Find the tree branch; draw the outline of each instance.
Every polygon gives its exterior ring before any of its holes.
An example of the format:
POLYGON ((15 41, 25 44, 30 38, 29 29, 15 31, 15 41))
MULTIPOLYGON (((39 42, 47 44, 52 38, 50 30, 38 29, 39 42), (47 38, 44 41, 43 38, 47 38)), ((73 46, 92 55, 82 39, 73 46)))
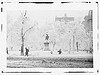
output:
POLYGON ((31 27, 25 31, 25 34, 24 32, 23 37, 25 36, 26 32, 27 32, 35 26, 33 26, 31 27))
POLYGON ((25 10, 24 18, 26 16, 27 10, 25 10))

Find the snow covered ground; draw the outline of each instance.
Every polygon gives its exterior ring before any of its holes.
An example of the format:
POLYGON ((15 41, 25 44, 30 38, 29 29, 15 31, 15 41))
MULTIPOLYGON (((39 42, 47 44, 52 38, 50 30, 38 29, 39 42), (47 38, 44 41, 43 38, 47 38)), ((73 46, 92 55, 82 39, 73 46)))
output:
POLYGON ((55 53, 51 54, 50 51, 31 51, 29 54, 29 56, 20 56, 20 52, 19 54, 17 54, 13 52, 13 54, 9 54, 7 57, 7 67, 10 68, 93 68, 93 54, 92 54, 85 52, 69 52, 71 53, 66 52, 62 52, 62 54, 58 54, 58 52, 53 52, 55 53))
MULTIPOLYGON (((77 51, 72 51, 69 53, 68 51, 64 51, 60 54, 56 51, 54 51, 51 55, 51 51, 30 51, 29 54, 28 58, 29 57, 76 57, 77 58, 78 57, 83 58, 81 57, 86 58, 92 58, 93 54, 89 53, 85 52, 87 51, 83 51, 75 52, 77 51)), ((20 57, 26 57, 24 56, 20 56, 20 51, 13 51, 9 53, 8 56, 9 58, 9 56, 13 57, 17 57, 15 56, 20 57)))
POLYGON ((43 58, 39 57, 27 57, 23 56, 25 57, 7 57, 7 68, 93 68, 93 59, 91 58, 80 58, 66 57, 57 57, 53 58, 47 57, 49 58, 45 57, 44 58, 42 57, 43 58))

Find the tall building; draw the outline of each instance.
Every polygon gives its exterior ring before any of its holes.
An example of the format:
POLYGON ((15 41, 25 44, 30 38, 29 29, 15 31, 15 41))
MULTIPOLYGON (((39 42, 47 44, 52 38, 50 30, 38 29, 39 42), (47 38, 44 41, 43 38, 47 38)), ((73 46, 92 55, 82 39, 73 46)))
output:
POLYGON ((89 34, 91 35, 89 35, 90 37, 90 50, 94 49, 93 48, 93 11, 91 10, 89 10, 88 15, 84 17, 84 21, 81 23, 84 24, 86 32, 89 34))
POLYGON ((57 17, 56 15, 55 20, 56 21, 61 21, 59 22, 63 21, 67 22, 74 21, 74 17, 67 17, 66 13, 63 17, 57 17))
POLYGON ((93 19, 93 15, 92 17, 93 13, 93 11, 91 9, 88 13, 88 15, 84 17, 84 21, 81 23, 84 24, 85 28, 87 32, 92 31, 93 31, 93 21, 92 23, 93 19))

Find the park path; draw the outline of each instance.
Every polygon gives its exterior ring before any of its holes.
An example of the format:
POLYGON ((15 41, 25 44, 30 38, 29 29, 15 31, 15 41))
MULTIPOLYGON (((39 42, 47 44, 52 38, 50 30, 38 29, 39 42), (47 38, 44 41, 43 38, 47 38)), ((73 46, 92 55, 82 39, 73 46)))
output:
MULTIPOLYGON (((60 54, 56 53, 58 52, 53 52, 53 54, 50 53, 50 51, 30 51, 29 54, 28 58, 29 57, 38 57, 49 58, 47 57, 54 58, 61 57, 65 57, 69 58, 67 57, 76 58, 92 58, 93 56, 93 54, 85 52, 73 52, 67 53, 69 52, 63 52, 60 54)), ((7 57, 17 57, 21 58, 19 57, 27 58, 27 56, 21 56, 19 51, 18 53, 16 52, 12 52, 12 54, 8 54, 7 57)))

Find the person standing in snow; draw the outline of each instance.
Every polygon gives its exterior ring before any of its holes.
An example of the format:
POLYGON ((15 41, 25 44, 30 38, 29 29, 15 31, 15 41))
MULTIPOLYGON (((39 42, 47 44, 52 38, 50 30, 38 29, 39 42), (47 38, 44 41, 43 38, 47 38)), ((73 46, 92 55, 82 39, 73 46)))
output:
POLYGON ((26 49, 25 56, 28 56, 29 49, 28 48, 24 48, 26 49))

